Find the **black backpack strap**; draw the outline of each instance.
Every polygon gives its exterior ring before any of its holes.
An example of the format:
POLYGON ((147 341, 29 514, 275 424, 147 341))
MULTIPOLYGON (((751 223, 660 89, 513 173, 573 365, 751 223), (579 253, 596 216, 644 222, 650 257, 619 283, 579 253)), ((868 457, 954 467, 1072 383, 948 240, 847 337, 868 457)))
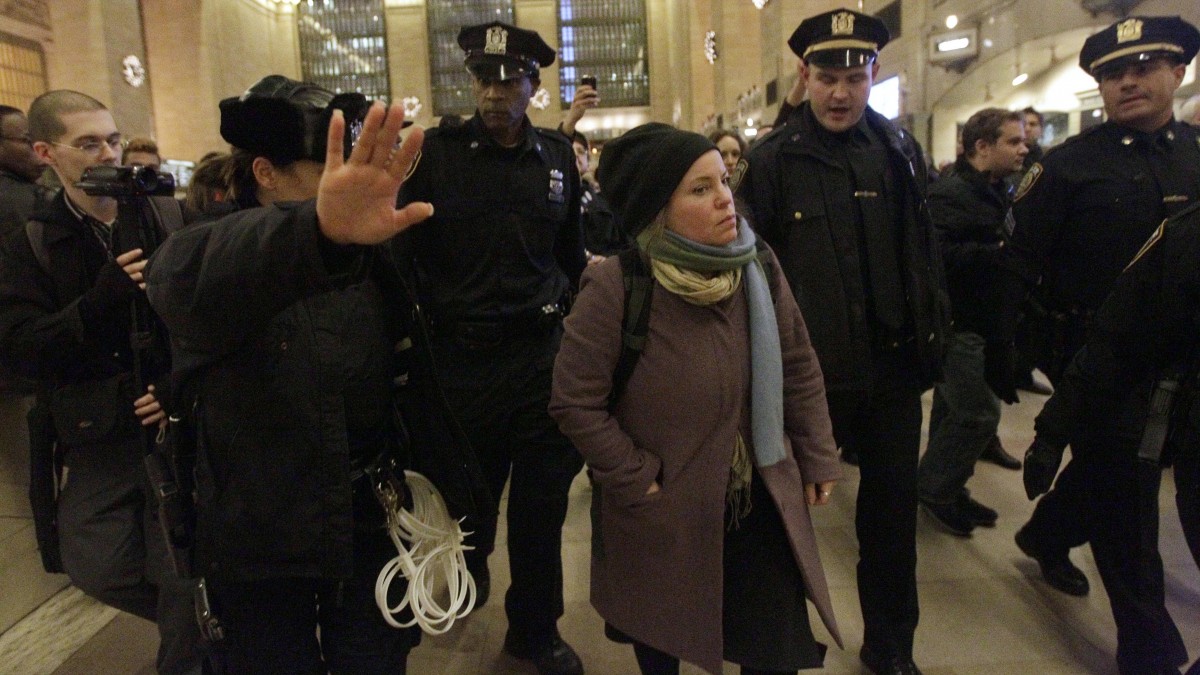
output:
MULTIPOLYGON (((159 228, 158 241, 154 243, 154 247, 168 236, 184 227, 185 219, 181 203, 175 197, 154 195, 146 198, 146 208, 159 228)), ((147 256, 152 252, 147 251, 147 256)))
MULTIPOLYGON (((639 250, 630 248, 619 252, 618 257, 622 271, 624 290, 624 311, 622 323, 622 350, 614 369, 609 398, 609 407, 611 411, 621 397, 644 348, 648 336, 653 284, 653 280, 639 250)), ((765 243, 760 239, 757 243, 758 258, 764 269, 772 298, 777 298, 778 287, 775 271, 776 262, 765 243)))
POLYGON ((653 280, 639 252, 635 247, 621 251, 618 256, 622 271, 624 291, 624 310, 622 322, 622 350, 614 370, 609 398, 609 410, 613 408, 621 397, 644 348, 648 333, 653 285, 653 280))

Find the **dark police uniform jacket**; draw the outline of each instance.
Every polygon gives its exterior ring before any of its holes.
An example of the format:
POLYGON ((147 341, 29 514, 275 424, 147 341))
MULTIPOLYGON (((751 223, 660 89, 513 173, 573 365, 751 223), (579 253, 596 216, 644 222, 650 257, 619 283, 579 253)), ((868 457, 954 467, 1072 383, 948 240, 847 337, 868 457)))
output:
POLYGON ((361 467, 393 443, 393 378, 398 375, 397 351, 410 330, 399 278, 388 247, 336 246, 319 235, 314 201, 247 209, 213 222, 192 225, 172 235, 152 258, 146 270, 149 298, 171 330, 176 382, 196 401, 194 419, 197 439, 196 490, 198 511, 196 555, 197 573, 243 582, 278 577, 349 578, 354 574, 352 537, 356 526, 375 524, 382 537, 382 520, 359 517, 354 508, 373 499, 368 490, 355 496, 351 480, 352 462, 361 467))
POLYGON ((1059 448, 1071 444, 1075 453, 1084 448, 1128 455, 1136 452, 1145 423, 1149 394, 1156 378, 1166 371, 1190 373, 1190 381, 1184 384, 1192 405, 1177 408, 1185 416, 1174 420, 1176 448, 1196 452, 1200 445, 1200 402, 1196 401, 1196 360, 1200 358, 1200 203, 1160 225, 1128 268, 1120 275, 1095 318, 1094 327, 1085 347, 1078 353, 1034 424, 1038 437, 1059 448))
MULTIPOLYGON (((754 227, 778 254, 783 269, 804 316, 825 377, 828 391, 868 391, 871 385, 873 339, 861 266, 860 237, 856 225, 853 180, 815 135, 829 133, 819 126, 805 101, 790 117, 785 126, 772 132, 749 153, 749 169, 738 188, 738 196, 750 205, 754 227)), ((944 271, 925 199, 927 176, 923 154, 915 140, 868 107, 865 112, 866 123, 884 141, 891 179, 898 192, 899 259, 903 296, 907 299, 924 385, 929 386, 940 377, 945 330, 949 323, 949 303, 944 290, 944 271)))
POLYGON ((1015 227, 1004 265, 1013 272, 1006 281, 1005 302, 1009 316, 1027 288, 1041 280, 1040 300, 1053 311, 1091 313, 1101 305, 1117 277, 1162 220, 1200 200, 1200 139, 1195 128, 1175 120, 1151 135, 1108 122, 1085 131, 1046 153, 1044 160, 1030 169, 1019 188, 1013 208, 1015 227))
POLYGON ((544 306, 558 303, 577 283, 586 263, 580 220, 580 182, 571 145, 559 131, 535 128, 526 119, 523 139, 516 148, 503 148, 490 138, 478 114, 458 128, 427 130, 420 163, 402 187, 399 202, 428 201, 434 205, 434 216, 395 238, 402 264, 413 264, 418 293, 430 310, 437 331, 463 321, 524 322, 538 319, 544 306))
POLYGON ((975 169, 964 156, 960 156, 951 175, 934 182, 928 190, 929 211, 939 240, 946 271, 946 281, 956 330, 973 332, 987 339, 995 336, 995 280, 1002 246, 1007 238, 1006 219, 1009 213, 1010 201, 1007 182, 1001 181, 993 183, 988 175, 975 169))

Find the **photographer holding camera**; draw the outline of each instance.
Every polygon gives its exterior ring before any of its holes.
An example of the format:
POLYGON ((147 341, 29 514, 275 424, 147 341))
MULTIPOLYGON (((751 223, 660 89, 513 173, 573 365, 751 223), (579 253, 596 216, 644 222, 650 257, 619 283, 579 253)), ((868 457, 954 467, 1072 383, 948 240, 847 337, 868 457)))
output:
POLYGON ((26 226, 12 230, 0 246, 0 357, 14 372, 38 381, 37 403, 30 415, 31 459, 31 501, 44 565, 49 572, 66 572, 77 587, 104 603, 157 623, 161 640, 157 663, 159 673, 199 673, 198 636, 190 587, 168 573, 163 539, 155 521, 154 500, 142 469, 147 433, 166 418, 153 383, 170 373, 169 352, 161 339, 135 351, 130 332, 134 300, 142 292, 147 250, 113 243, 118 230, 118 201, 110 196, 93 196, 77 185, 88 166, 117 167, 123 140, 110 113, 99 101, 79 92, 58 89, 39 96, 29 108, 29 129, 35 153, 54 170, 64 187, 56 198, 36 211, 26 226))

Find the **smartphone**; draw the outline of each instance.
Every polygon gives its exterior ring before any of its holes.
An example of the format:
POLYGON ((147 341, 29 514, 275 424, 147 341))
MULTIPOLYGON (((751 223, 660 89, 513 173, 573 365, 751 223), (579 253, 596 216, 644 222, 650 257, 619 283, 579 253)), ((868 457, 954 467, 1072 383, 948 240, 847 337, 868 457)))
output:
POLYGON ((580 78, 580 84, 582 85, 589 86, 596 90, 597 86, 597 78, 592 75, 585 75, 580 78))

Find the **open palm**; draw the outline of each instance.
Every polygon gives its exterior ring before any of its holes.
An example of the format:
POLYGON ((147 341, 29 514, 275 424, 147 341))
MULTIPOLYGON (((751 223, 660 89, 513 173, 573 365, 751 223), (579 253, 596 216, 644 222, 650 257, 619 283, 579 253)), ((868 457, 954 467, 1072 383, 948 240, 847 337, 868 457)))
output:
POLYGON ((382 242, 433 214, 433 205, 423 202, 412 203, 401 209, 395 209, 399 189, 419 156, 424 132, 419 126, 413 128, 400 146, 396 147, 404 117, 402 104, 394 104, 388 108, 377 102, 368 111, 359 138, 348 159, 343 159, 344 119, 340 110, 335 110, 329 125, 325 169, 319 184, 316 206, 320 229, 325 236, 336 243, 374 245, 382 242))

